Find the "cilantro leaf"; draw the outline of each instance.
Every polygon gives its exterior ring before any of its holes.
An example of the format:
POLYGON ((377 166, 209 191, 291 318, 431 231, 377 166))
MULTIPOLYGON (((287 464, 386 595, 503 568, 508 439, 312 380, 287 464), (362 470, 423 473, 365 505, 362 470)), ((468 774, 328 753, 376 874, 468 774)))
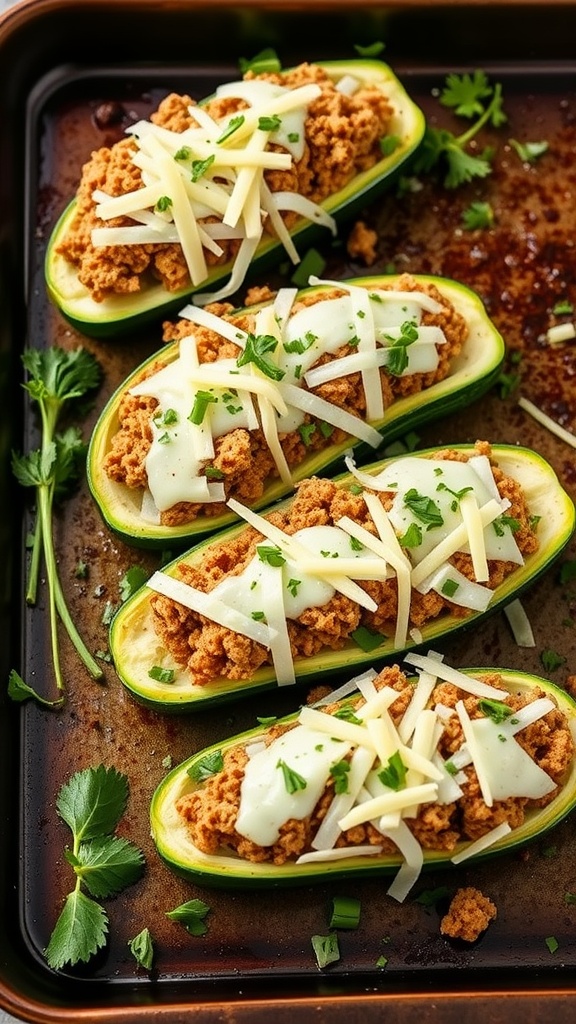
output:
POLYGON ((136 880, 143 870, 144 858, 142 852, 130 841, 112 834, 125 808, 128 795, 128 779, 113 768, 100 766, 75 773, 61 788, 56 799, 57 812, 72 830, 73 848, 65 851, 65 858, 72 867, 76 876, 75 887, 69 894, 50 938, 45 954, 49 964, 56 969, 62 966, 88 960, 105 943, 108 930, 108 917, 101 905, 83 892, 82 886, 86 887, 91 895, 98 898, 116 894, 136 880))
POLYGON ((535 142, 530 142, 522 143, 512 138, 508 140, 512 147, 516 152, 521 161, 528 163, 533 163, 541 156, 549 150, 549 144, 546 140, 535 142))
POLYGON ((114 769, 100 765, 96 768, 85 769, 74 774, 67 783, 61 787, 56 803, 57 811, 70 828, 76 841, 79 842, 113 832, 125 809, 128 796, 128 783, 126 777, 114 769))
POLYGON ((474 201, 462 214, 462 219, 463 225, 466 230, 471 230, 487 228, 493 224, 494 218, 494 212, 489 202, 474 201))
POLYGON ((193 899, 182 904, 170 911, 166 912, 166 916, 172 920, 182 923, 190 935, 201 936, 207 932, 207 925, 204 920, 210 909, 209 906, 199 899, 193 899))
POLYGON ((503 107, 501 83, 491 86, 484 72, 478 71, 472 75, 468 74, 461 75, 453 74, 446 76, 444 89, 439 101, 458 116, 475 119, 466 131, 458 135, 444 128, 427 127, 413 167, 416 175, 438 169, 444 172, 443 183, 446 188, 453 189, 478 177, 483 178, 490 174, 492 154, 486 151, 479 155, 470 154, 466 148, 468 144, 487 123, 498 128, 508 120, 503 107))
POLYGON ((77 856, 68 850, 65 857, 73 867, 77 875, 92 895, 97 898, 107 897, 115 894, 136 881, 142 873, 144 860, 142 850, 125 838, 111 835, 97 837, 79 845, 77 856))
POLYGON ((492 90, 485 72, 477 69, 472 75, 468 73, 461 75, 455 73, 447 75, 444 88, 440 96, 440 104, 453 109, 457 115, 470 118, 484 113, 484 100, 491 95, 492 90))
POLYGON ((151 969, 153 965, 154 951, 152 938, 149 929, 146 927, 132 939, 128 943, 128 947, 139 965, 143 967, 147 970, 151 969))
POLYGON ((105 944, 108 930, 108 916, 99 904, 82 893, 80 889, 76 889, 67 896, 62 912, 58 919, 45 952, 48 964, 55 970, 60 969, 67 964, 73 965, 80 961, 85 963, 105 944))

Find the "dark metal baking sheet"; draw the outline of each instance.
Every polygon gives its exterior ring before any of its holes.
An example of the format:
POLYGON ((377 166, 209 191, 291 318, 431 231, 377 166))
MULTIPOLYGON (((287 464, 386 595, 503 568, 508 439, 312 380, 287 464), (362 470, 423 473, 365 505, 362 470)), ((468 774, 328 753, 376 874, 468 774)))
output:
MULTIPOLYGON (((566 1013, 576 997, 576 907, 565 903, 565 892, 576 892, 576 822, 570 818, 524 853, 423 877, 414 891, 474 883, 494 900, 499 916, 478 943, 466 948, 449 943, 439 935, 440 908, 427 908, 411 897, 401 906, 388 899, 385 880, 313 886, 270 894, 199 889, 177 878, 157 859, 149 834, 148 805, 168 754, 175 764, 192 750, 253 725, 256 715, 286 712, 302 694, 275 694, 187 718, 165 717, 141 707, 125 694, 109 665, 103 685, 90 681, 67 650, 68 703, 58 715, 2 698, 0 786, 1 822, 0 1004, 32 1021, 133 1021, 162 1013, 161 1020, 292 1020, 296 1012, 321 1020, 401 1020, 412 1012, 427 1022, 440 1004, 445 1019, 498 1019, 514 1005, 535 1021, 544 1005, 566 1013), (145 850, 147 866, 143 880, 107 905, 111 938, 106 950, 83 970, 49 972, 42 954, 71 879, 63 854, 69 835, 55 813, 55 794, 73 771, 102 761, 127 773, 132 793, 122 832, 145 850), (362 899, 361 928, 341 936, 341 961, 321 973, 313 957, 310 936, 327 931, 331 897, 344 892, 362 899), (194 895, 211 905, 208 934, 196 940, 164 913, 194 895), (154 935, 157 953, 153 975, 138 970, 126 942, 146 924, 154 935), (545 943, 550 935, 559 943, 554 955, 545 943), (389 959, 385 971, 375 965, 381 953, 389 959)), ((353 44, 385 40, 385 56, 431 119, 449 123, 436 98, 447 71, 483 69, 502 84, 509 125, 481 137, 497 145, 494 174, 451 193, 427 180, 422 189, 390 194, 366 209, 362 219, 379 234, 376 274, 387 266, 454 277, 477 289, 519 363, 522 392, 570 430, 576 430, 576 347, 549 348, 543 343, 551 309, 559 298, 576 302, 576 65, 570 53, 576 10, 570 5, 523 5, 305 4, 106 3, 39 0, 19 5, 0 20, 0 62, 3 68, 0 127, 4 174, 0 176, 2 284, 1 351, 1 451, 2 679, 13 666, 38 687, 50 686, 45 608, 24 611, 24 537, 32 516, 9 474, 9 450, 34 444, 38 428, 20 392, 22 345, 87 345, 103 363, 104 383, 82 425, 86 436, 106 398, 131 368, 160 343, 159 325, 123 342, 96 342, 79 336, 46 301, 42 261, 49 230, 75 188, 82 163, 94 148, 118 138, 122 124, 100 125, 96 112, 102 103, 120 103, 126 117, 147 115, 167 91, 185 89, 197 98, 237 73, 237 59, 273 44, 284 63, 354 55, 353 44), (494 227, 478 234, 463 231, 460 214, 475 199, 490 199, 495 211, 494 227), (549 153, 535 165, 522 164, 507 140, 549 140, 549 153)), ((92 650, 106 649, 105 605, 119 602, 119 580, 133 563, 155 569, 155 557, 124 546, 106 530, 84 486, 57 520, 61 575, 76 618, 92 650), (78 558, 90 566, 86 581, 73 575, 78 558)), ((576 597, 559 583, 557 566, 523 599, 537 638, 535 649, 518 649, 501 614, 442 648, 453 665, 506 665, 542 674, 541 650, 551 646, 567 659, 551 677, 562 686, 576 670, 576 597)), ((518 390, 504 399, 497 388, 485 399, 420 431, 420 446, 486 440, 527 444, 549 459, 569 493, 576 497, 575 451, 536 423, 517 406, 518 390)), ((327 276, 355 276, 367 270, 340 247, 323 247, 327 276)))

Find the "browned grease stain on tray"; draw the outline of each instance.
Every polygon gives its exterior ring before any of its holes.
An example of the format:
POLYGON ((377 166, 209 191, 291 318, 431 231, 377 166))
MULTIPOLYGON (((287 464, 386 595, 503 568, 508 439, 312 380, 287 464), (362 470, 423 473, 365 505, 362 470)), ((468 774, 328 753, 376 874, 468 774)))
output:
MULTIPOLYGON (((563 822, 549 840, 486 865, 424 875, 413 894, 442 885, 453 891, 461 884, 477 884, 497 905, 498 917, 472 951, 447 943, 439 934, 439 912, 408 899, 401 907, 386 897, 387 880, 335 883, 271 894, 204 890, 175 877, 157 858, 150 836, 147 812, 151 795, 165 773, 166 756, 175 764, 206 744, 254 725, 257 716, 288 712, 305 694, 273 694, 188 718, 165 717, 139 706, 124 692, 109 664, 104 685, 91 682, 71 655, 65 661, 71 697, 58 717, 28 706, 25 729, 25 828, 23 880, 26 924, 32 949, 42 950, 73 878, 62 853, 71 836, 56 815, 54 801, 61 784, 76 770, 103 762, 127 773, 131 788, 130 804, 119 831, 144 849, 147 865, 145 878, 117 899, 105 901, 111 924, 109 948, 82 975, 110 980, 142 977, 127 949, 127 941, 146 925, 155 939, 157 976, 202 984, 216 981, 318 977, 309 937, 327 932, 331 896, 344 893, 361 897, 361 928, 341 937, 341 961, 331 971, 349 978, 368 972, 378 986, 383 975, 375 967, 379 955, 388 956, 387 978, 449 977, 454 985, 454 966, 465 972, 541 967, 550 958, 544 937, 553 933, 560 943, 563 964, 575 964, 574 911, 564 905, 564 893, 576 889, 576 871, 572 866, 575 823, 563 822), (165 911, 196 896, 210 904, 208 935, 198 940, 165 917, 165 911)), ((322 250, 327 260, 325 275, 341 278, 395 269, 453 277, 477 290, 508 345, 507 372, 520 373, 520 388, 504 399, 497 388, 481 401, 420 431, 421 447, 486 439, 532 446, 550 461, 572 496, 576 497, 575 452, 545 431, 516 405, 519 391, 576 433, 576 345, 549 347, 545 339, 555 302, 566 299, 576 303, 574 240, 576 236, 576 97, 565 81, 550 73, 537 82, 511 73, 503 78, 508 125, 482 135, 479 146, 496 146, 494 173, 488 178, 449 192, 427 178, 419 189, 392 193, 364 211, 363 220, 378 232, 378 259, 370 268, 347 260, 343 247, 322 250), (491 202, 496 220, 490 229, 472 232, 462 229, 461 214, 474 199, 491 202), (549 152, 534 164, 522 164, 507 140, 549 141, 549 152)), ((100 357, 106 376, 97 403, 85 423, 88 431, 106 398, 130 370, 160 343, 160 329, 149 328, 141 339, 115 343, 86 341, 46 305, 41 282, 41 259, 49 225, 74 188, 81 163, 95 146, 110 143, 120 131, 116 117, 103 116, 101 104, 122 102, 123 109, 144 114, 155 105, 156 95, 117 97, 104 78, 84 101, 52 102, 41 118, 43 157, 39 186, 36 286, 32 307, 48 344, 87 345, 100 357)), ((106 530, 84 487, 58 523, 60 566, 74 616, 93 650, 107 648, 106 605, 120 602, 119 583, 130 564, 156 569, 158 557, 126 547, 106 530), (89 565, 88 579, 77 580, 74 571, 79 558, 89 565)), ((501 614, 441 648, 453 665, 501 665, 541 673, 540 650, 550 646, 568 658, 552 678, 561 685, 574 670, 574 626, 561 625, 576 613, 574 595, 559 586, 557 569, 552 569, 523 601, 536 631, 536 649, 517 649, 501 614)), ((30 683, 50 685, 45 666, 46 637, 37 615, 29 613, 26 638, 30 683)), ((408 88, 431 118, 451 123, 430 92, 443 81, 416 74, 406 76, 408 88)), ((287 283, 271 274, 271 284, 287 283)))

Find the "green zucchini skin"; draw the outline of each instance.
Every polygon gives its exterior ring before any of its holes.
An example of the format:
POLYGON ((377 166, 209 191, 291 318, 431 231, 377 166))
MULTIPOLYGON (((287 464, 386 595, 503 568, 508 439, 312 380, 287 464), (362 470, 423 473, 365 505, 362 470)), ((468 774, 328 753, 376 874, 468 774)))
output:
MULTIPOLYGON (((177 312, 194 292, 216 288, 229 277, 232 264, 228 263, 212 269, 206 280, 194 290, 191 286, 177 292, 169 292, 160 284, 150 284, 134 296, 112 296, 99 303, 94 301, 85 287, 79 282, 74 268, 58 254, 57 249, 75 212, 75 200, 71 201, 61 215, 51 234, 45 260, 45 280, 50 299, 70 324, 88 336, 105 339, 134 332, 148 322, 160 320, 177 312)), ((324 201, 322 205, 339 223, 352 217, 393 183, 403 166, 419 146, 424 134, 425 122, 423 113, 413 101, 389 66, 376 59, 317 62, 335 81, 348 74, 356 76, 365 84, 371 84, 382 89, 392 102, 397 113, 391 132, 400 140, 394 152, 382 158, 374 167, 361 173, 345 187, 324 201)), ((282 244, 270 238, 261 242, 252 264, 250 276, 269 270, 286 257, 282 244)), ((322 230, 301 218, 291 233, 300 254, 317 238, 322 230)))
MULTIPOLYGON (((387 443, 424 423, 448 414, 476 400, 493 385, 499 373, 505 352, 503 338, 488 317, 480 298, 469 288, 451 280, 427 275, 415 275, 414 279, 423 285, 432 284, 449 299, 470 325, 469 336, 448 377, 420 392, 399 398, 388 407, 382 420, 373 424, 385 437, 387 443)), ((165 346, 134 371, 109 400, 99 417, 90 440, 87 462, 87 478, 92 495, 106 524, 123 542, 142 548, 165 547, 171 545, 185 546, 209 533, 225 528, 238 520, 235 514, 228 511, 219 515, 201 515, 190 523, 169 527, 144 521, 139 514, 140 493, 111 480, 103 471, 103 460, 111 444, 111 438, 118 427, 118 412, 122 396, 148 364, 170 360, 177 354, 177 343, 165 346)), ((295 483, 310 476, 328 473, 352 446, 357 450, 359 459, 374 457, 375 452, 364 443, 349 438, 338 445, 330 445, 309 455, 293 472, 295 483)), ((265 508, 286 495, 289 489, 278 478, 265 487, 262 497, 252 507, 265 508)), ((398 274, 354 279, 350 283, 368 288, 396 285, 398 274)), ((300 291, 300 295, 327 289, 317 286, 300 291)))
MULTIPOLYGON (((547 571, 568 543, 575 529, 576 514, 573 502, 561 486, 552 467, 538 454, 528 449, 506 445, 492 445, 493 457, 505 473, 521 483, 532 514, 539 516, 539 549, 526 557, 524 565, 513 571, 495 591, 493 601, 486 612, 469 614, 466 618, 442 615, 423 626, 421 643, 409 643, 402 651, 394 647, 393 639, 385 638, 380 646, 367 654, 352 641, 339 651, 329 651, 295 661, 296 683, 308 683, 346 672, 354 673, 374 663, 381 664, 416 647, 427 647, 465 629, 473 627, 520 595, 547 571)), ((190 684, 183 671, 170 661, 155 635, 149 618, 151 592, 145 585, 117 611, 110 628, 110 648, 117 673, 122 683, 136 700, 162 712, 188 713, 251 696, 277 687, 272 666, 262 666, 249 680, 237 681, 217 679, 203 686, 190 684), (173 667, 175 674, 173 683, 156 682, 148 676, 151 666, 173 667)), ((197 545, 164 568, 166 572, 176 576, 179 561, 200 564, 210 545, 233 539, 245 526, 240 524, 197 545)), ((347 472, 334 479, 344 488, 354 481, 347 472)), ((365 471, 377 471, 392 459, 366 466, 365 471)), ((471 445, 453 446, 464 453, 474 451, 471 445)), ((425 457, 435 450, 413 453, 425 457)))
MULTIPOLYGON (((159 785, 153 795, 150 811, 151 832, 159 857, 176 873, 201 886, 224 888, 270 888, 302 885, 343 879, 381 877, 397 872, 401 862, 400 856, 350 857, 346 861, 326 862, 298 865, 293 862, 278 866, 267 863, 256 864, 242 860, 233 854, 214 856, 203 854, 188 840, 186 827, 174 809, 175 800, 196 787, 187 771, 211 752, 224 751, 237 744, 256 739, 266 731, 262 725, 241 735, 233 737, 196 753, 171 771, 159 785)), ((547 807, 529 812, 523 825, 484 851, 466 860, 466 867, 482 860, 504 854, 541 836, 571 812, 576 804, 576 758, 558 795, 547 807)), ((516 693, 539 687, 555 700, 576 728, 576 702, 565 692, 547 680, 521 672, 499 669, 504 687, 516 693)), ((424 869, 453 867, 446 852, 424 850, 424 869)), ((494 672, 494 668, 469 668, 460 670, 478 678, 494 672)), ((460 843, 450 855, 457 853, 465 845, 460 843)), ((296 718, 295 714, 281 720, 288 722, 296 718)))

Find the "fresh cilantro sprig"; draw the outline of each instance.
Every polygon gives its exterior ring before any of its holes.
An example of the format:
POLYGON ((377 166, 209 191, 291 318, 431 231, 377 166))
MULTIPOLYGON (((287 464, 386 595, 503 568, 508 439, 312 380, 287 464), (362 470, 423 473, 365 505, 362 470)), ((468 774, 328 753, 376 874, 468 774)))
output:
POLYGON ((66 899, 45 951, 47 962, 53 969, 88 961, 106 942, 109 927, 108 916, 98 900, 118 893, 138 879, 143 871, 144 859, 142 851, 130 841, 114 833, 125 809, 129 793, 127 777, 113 769, 100 766, 76 772, 60 789, 56 802, 58 814, 71 830, 73 839, 72 848, 65 851, 65 857, 76 875, 76 884, 66 899))
POLYGON ((41 420, 41 446, 25 455, 12 451, 12 470, 21 486, 35 489, 37 516, 26 594, 27 605, 35 605, 37 598, 42 558, 46 569, 52 657, 58 697, 52 701, 42 698, 13 671, 9 680, 9 695, 17 701, 34 697, 45 706, 58 707, 63 703, 65 686, 61 670, 58 631, 59 617, 81 659, 93 678, 100 679, 103 673, 101 668, 85 646, 71 617, 60 583, 53 536, 54 506, 65 498, 77 483, 85 460, 86 447, 77 428, 71 427, 58 432, 59 423, 68 406, 98 386, 101 378, 100 366, 92 354, 82 348, 70 351, 53 347, 43 350, 26 348, 21 358, 28 377, 23 386, 39 409, 41 420))
POLYGON ((485 72, 478 70, 471 74, 449 74, 445 80, 444 88, 439 97, 439 102, 458 116, 474 121, 463 133, 457 135, 449 130, 428 125, 413 168, 416 175, 438 169, 444 172, 443 183, 446 188, 455 188, 476 178, 483 178, 491 174, 491 159, 488 151, 476 156, 469 152, 466 147, 485 125, 489 124, 497 128, 506 123, 507 117, 503 108, 501 83, 491 85, 485 72))

